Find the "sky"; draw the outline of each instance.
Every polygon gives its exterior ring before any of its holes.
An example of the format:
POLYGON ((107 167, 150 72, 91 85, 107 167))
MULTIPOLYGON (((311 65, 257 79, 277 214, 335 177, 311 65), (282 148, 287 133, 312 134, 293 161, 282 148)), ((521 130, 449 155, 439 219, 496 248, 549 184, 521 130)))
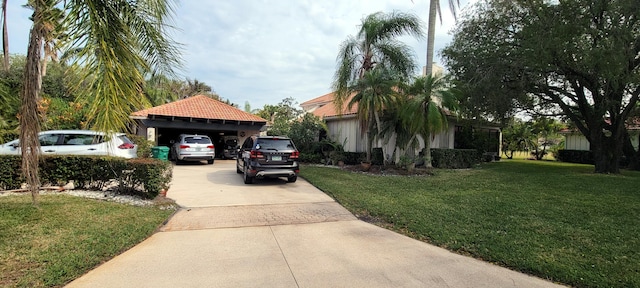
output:
MULTIPOLYGON (((350 35, 355 35, 363 18, 371 13, 396 11, 414 13, 425 22, 425 34, 429 0, 326 0, 322 1, 306 0, 179 0, 175 6, 175 14, 172 25, 176 28, 168 35, 175 41, 181 44, 183 67, 179 74, 182 79, 197 80, 211 86, 218 95, 244 108, 247 102, 252 109, 258 109, 267 104, 274 105, 289 97, 301 103, 330 92, 340 45, 350 35)), ((21 6, 27 1, 8 1, 7 13, 10 53, 26 55, 31 11, 21 6)), ((451 41, 450 31, 455 25, 455 21, 448 8, 448 0, 440 0, 442 5, 443 23, 437 22, 435 44, 436 57, 435 62, 439 63, 438 53, 451 41)), ((418 63, 423 66, 426 61, 426 38, 419 40, 409 37, 401 37, 402 41, 413 48, 418 63)), ((476 0, 460 0, 461 10, 467 9, 468 3, 476 0)), ((417 68, 416 75, 422 72, 421 68, 417 68)))

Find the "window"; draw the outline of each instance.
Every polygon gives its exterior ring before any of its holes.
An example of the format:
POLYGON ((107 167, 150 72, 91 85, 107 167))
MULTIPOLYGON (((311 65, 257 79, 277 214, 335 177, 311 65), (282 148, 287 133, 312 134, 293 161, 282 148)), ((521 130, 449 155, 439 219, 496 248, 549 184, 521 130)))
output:
POLYGON ((102 137, 98 135, 76 134, 65 134, 64 137, 63 141, 63 145, 89 145, 96 144, 102 142, 102 137))
POLYGON ((294 148, 293 145, 290 140, 286 139, 259 139, 258 144, 260 146, 255 148, 259 149, 286 150, 290 150, 294 148))
POLYGON ((41 146, 52 146, 57 144, 59 136, 61 136, 58 134, 44 134, 39 136, 39 141, 41 146))
POLYGON ((190 136, 184 138, 184 143, 187 144, 210 144, 212 143, 209 137, 203 136, 190 136))

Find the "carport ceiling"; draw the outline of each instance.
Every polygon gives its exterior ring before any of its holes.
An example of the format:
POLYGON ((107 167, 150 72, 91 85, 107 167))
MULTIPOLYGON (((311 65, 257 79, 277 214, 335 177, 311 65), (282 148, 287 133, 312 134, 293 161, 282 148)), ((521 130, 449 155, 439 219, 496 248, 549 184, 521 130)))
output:
POLYGON ((203 95, 197 95, 185 99, 143 110, 132 113, 132 118, 142 122, 146 127, 185 129, 214 130, 260 130, 267 122, 265 119, 241 110, 229 105, 203 95))

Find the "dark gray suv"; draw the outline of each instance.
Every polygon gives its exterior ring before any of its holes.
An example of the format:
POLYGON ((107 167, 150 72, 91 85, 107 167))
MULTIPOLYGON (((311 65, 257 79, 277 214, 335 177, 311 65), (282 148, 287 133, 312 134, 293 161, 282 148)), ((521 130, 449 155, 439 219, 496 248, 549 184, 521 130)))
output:
POLYGON ((298 163, 299 153, 291 139, 287 137, 277 136, 250 136, 244 142, 240 148, 237 159, 237 173, 243 173, 244 184, 252 184, 255 178, 264 178, 287 177, 288 182, 292 183, 296 182, 299 171, 299 165, 298 163))

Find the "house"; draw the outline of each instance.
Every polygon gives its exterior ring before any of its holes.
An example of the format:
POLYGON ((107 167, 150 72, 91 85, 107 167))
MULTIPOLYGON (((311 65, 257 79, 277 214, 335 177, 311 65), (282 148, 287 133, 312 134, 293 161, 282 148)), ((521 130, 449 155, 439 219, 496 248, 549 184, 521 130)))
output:
MULTIPOLYGON (((582 133, 576 129, 564 129, 558 133, 565 137, 564 150, 575 150, 590 151, 590 144, 586 137, 582 133)), ((638 150, 640 145, 640 119, 635 119, 631 124, 627 125, 627 129, 630 135, 632 144, 634 149, 638 150)))
MULTIPOLYGON (((299 104, 305 112, 311 113, 325 121, 327 125, 329 138, 343 145, 345 151, 350 152, 366 152, 367 137, 360 126, 357 115, 357 104, 349 109, 345 103, 342 111, 337 111, 336 107, 333 102, 336 93, 332 92, 299 104)), ((461 148, 455 134, 461 132, 463 128, 463 124, 454 117, 448 119, 449 124, 446 131, 433 135, 431 143, 431 148, 439 148, 450 149, 461 148)), ((497 157, 500 153, 501 133, 499 127, 489 126, 474 126, 475 130, 486 132, 489 137, 496 140, 497 145, 489 152, 497 157)), ((383 150, 387 152, 386 158, 389 159, 395 146, 395 137, 391 137, 390 141, 386 145, 383 150)), ((380 140, 372 145, 375 147, 381 147, 385 144, 380 140)), ((421 150, 424 146, 424 141, 419 137, 420 145, 421 150)), ((350 98, 344 102, 349 103, 350 98)))
MULTIPOLYGON (((228 138, 237 138, 239 143, 243 142, 246 137, 260 132, 265 127, 267 120, 224 103, 215 99, 202 95, 198 95, 132 113, 130 117, 135 120, 136 126, 134 130, 137 135, 146 136, 150 140, 161 146, 170 146, 170 141, 176 139, 182 133, 207 135, 217 144, 222 144, 228 138)), ((216 145, 216 150, 222 149, 224 145, 216 145)), ((222 155, 221 151, 216 151, 216 155, 222 155)))

